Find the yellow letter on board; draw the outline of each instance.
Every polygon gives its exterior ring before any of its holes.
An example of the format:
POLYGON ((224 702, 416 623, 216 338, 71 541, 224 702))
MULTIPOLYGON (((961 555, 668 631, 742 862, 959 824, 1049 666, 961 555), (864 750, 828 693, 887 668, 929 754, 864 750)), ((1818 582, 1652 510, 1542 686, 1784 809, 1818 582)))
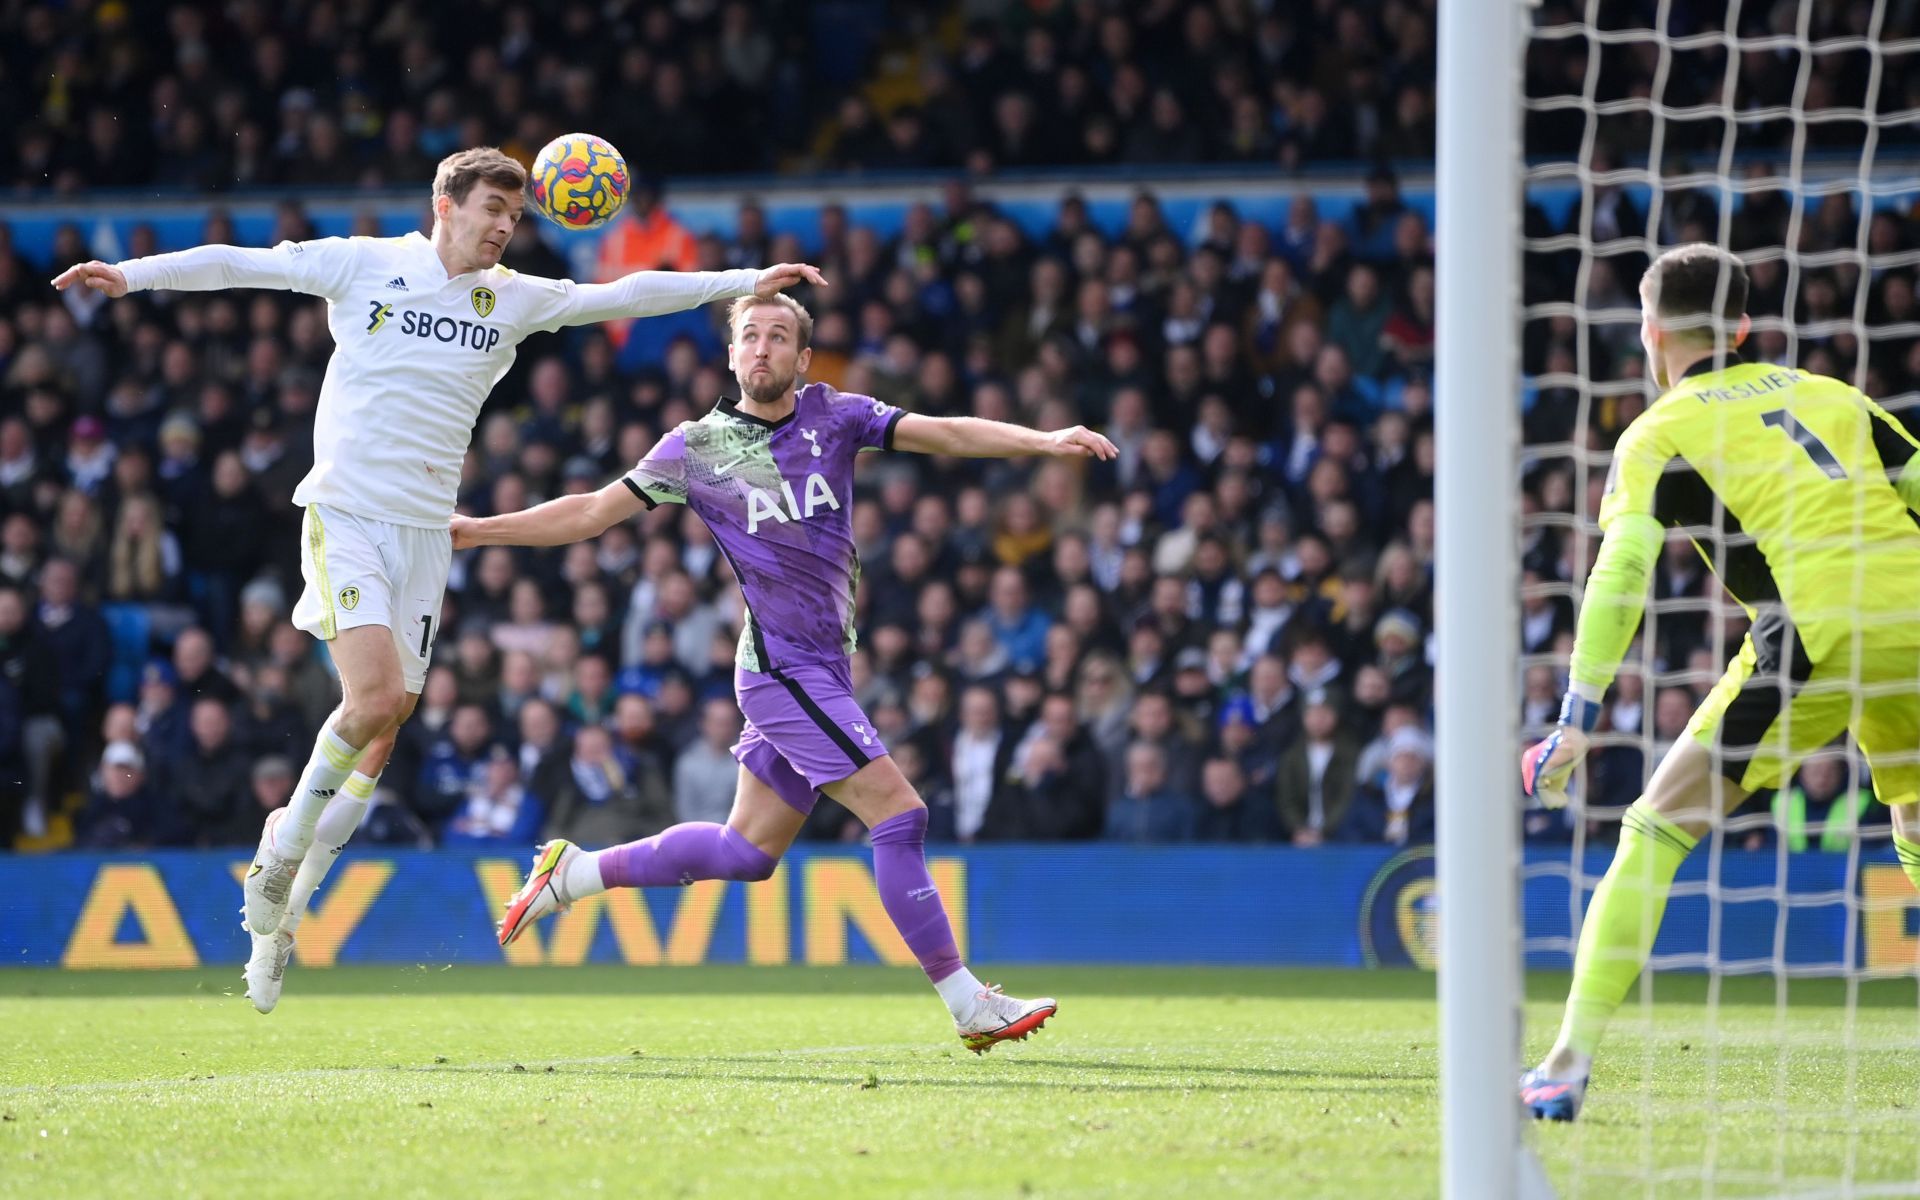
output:
MULTIPOLYGON (((807 860, 802 901, 805 905, 806 961, 814 965, 844 964, 847 953, 847 924, 855 926, 884 964, 909 966, 916 961, 889 919, 868 866, 857 859, 820 857, 807 860)), ((930 860, 929 873, 941 895, 960 953, 965 954, 966 897, 964 860, 955 859, 930 860)))
POLYGON ((176 909, 156 869, 149 864, 123 863, 102 865, 76 921, 61 962, 68 968, 166 969, 199 966, 198 954, 186 933, 176 909), (122 923, 130 910, 140 927, 145 940, 123 943, 115 940, 122 923))

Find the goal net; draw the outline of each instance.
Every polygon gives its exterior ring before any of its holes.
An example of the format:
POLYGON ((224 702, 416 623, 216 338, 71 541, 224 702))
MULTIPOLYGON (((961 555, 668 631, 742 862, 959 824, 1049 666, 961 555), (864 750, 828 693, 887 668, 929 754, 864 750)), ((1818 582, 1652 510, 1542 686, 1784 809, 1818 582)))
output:
MULTIPOLYGON (((1640 351, 1639 277, 1651 258, 1679 243, 1708 242, 1736 251, 1750 271, 1752 331, 1743 356, 1843 379, 1869 394, 1913 428, 1920 425, 1920 315, 1914 300, 1920 191, 1920 5, 1911 0, 1585 1, 1534 5, 1524 41, 1522 298, 1521 737, 1531 744, 1554 724, 1568 666, 1574 616, 1600 538, 1596 521, 1616 439, 1657 396, 1640 351)), ((1534 1148, 1561 1196, 1920 1195, 1920 919, 1859 749, 1841 737, 1780 786, 1719 817, 1680 870, 1650 964, 1608 1029, 1581 1121, 1531 1130, 1534 1148)), ((1525 812, 1522 896, 1529 991, 1524 1052, 1531 1064, 1552 1041, 1584 909, 1612 856, 1625 811, 1741 645, 1748 617, 1702 563, 1723 564, 1743 536, 1717 505, 1713 523, 1670 532, 1635 645, 1623 663, 1569 810, 1525 812)))

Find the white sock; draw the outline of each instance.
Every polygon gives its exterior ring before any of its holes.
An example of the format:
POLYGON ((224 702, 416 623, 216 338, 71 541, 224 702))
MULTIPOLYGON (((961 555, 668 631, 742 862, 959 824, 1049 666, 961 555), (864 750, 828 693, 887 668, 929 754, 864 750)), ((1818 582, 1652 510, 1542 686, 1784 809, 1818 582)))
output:
POLYGON ((316 824, 311 845, 303 858, 295 877, 281 931, 290 933, 298 929, 313 894, 337 861, 341 850, 356 830, 367 808, 378 778, 355 771, 343 784, 316 824))
POLYGON ((608 890, 602 879, 598 861, 601 852, 582 851, 566 865, 562 872, 560 889, 570 901, 576 900, 608 890))
POLYGON ((1549 1078, 1565 1080, 1591 1074, 1592 1056, 1574 1050, 1570 1047, 1556 1043, 1541 1063, 1549 1078))
POLYGON ((317 822, 343 785, 362 752, 338 738, 330 721, 318 734, 314 750, 291 797, 285 815, 274 829, 272 851, 283 858, 301 860, 312 843, 317 822))
POLYGON ((956 1020, 962 1020, 970 1015, 984 986, 967 967, 963 967, 933 985, 956 1020))

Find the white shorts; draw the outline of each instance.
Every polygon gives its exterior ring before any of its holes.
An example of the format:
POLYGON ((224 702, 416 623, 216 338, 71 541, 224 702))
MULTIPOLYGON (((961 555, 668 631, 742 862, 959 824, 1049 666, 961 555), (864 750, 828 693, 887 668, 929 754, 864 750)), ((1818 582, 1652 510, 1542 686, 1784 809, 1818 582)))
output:
POLYGON ((422 692, 450 568, 451 540, 448 530, 398 525, 320 505, 308 505, 304 521, 301 560, 305 587, 292 615, 294 625, 316 637, 330 642, 341 629, 381 625, 391 631, 409 694, 422 692))

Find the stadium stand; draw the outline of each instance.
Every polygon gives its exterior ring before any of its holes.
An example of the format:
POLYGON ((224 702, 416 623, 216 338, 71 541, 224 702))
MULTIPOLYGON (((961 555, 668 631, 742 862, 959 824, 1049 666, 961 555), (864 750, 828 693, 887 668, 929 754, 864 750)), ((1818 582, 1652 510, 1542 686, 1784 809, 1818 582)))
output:
MULTIPOLYGON (((370 24, 331 4, 16 6, 1 17, 0 176, 23 199, 115 188, 175 196, 266 188, 286 199, 271 230, 246 239, 215 209, 196 240, 267 242, 311 233, 303 189, 420 187, 448 149, 494 141, 525 159, 552 132, 592 127, 660 177, 813 165, 870 171, 1142 166, 1211 162, 1269 169, 1339 162, 1366 178, 1360 202, 1323 215, 1320 189, 1304 182, 1278 220, 1247 218, 1226 186, 1198 222, 1176 225, 1149 186, 1108 226, 1071 193, 1034 230, 947 170, 941 201, 909 205, 895 231, 822 204, 810 239, 770 231, 760 203, 747 199, 712 233, 668 229, 674 198, 654 181, 603 245, 603 270, 632 269, 660 247, 701 268, 806 257, 834 283, 815 295, 815 378, 924 412, 1100 427, 1123 451, 1114 465, 873 458, 853 514, 865 569, 859 697, 934 809, 934 834, 962 840, 1421 840, 1429 836, 1433 281, 1428 218, 1383 160, 1431 158, 1431 3, 1312 7, 1290 16, 1242 4, 1063 5, 1043 20, 1024 7, 875 5, 870 44, 834 47, 804 5, 635 6, 631 43, 579 45, 582 4, 533 22, 531 5, 475 3, 470 22, 426 25, 423 4, 391 4, 370 24), (744 160, 716 129, 768 122, 792 161, 744 160), (946 41, 948 55, 881 53, 907 31, 946 41), (778 63, 807 57, 807 87, 778 63)), ((270 795, 335 697, 323 656, 286 622, 299 583, 293 486, 304 473, 327 333, 316 302, 272 293, 148 294, 109 305, 45 286, 51 272, 105 250, 76 222, 29 262, 0 221, 0 764, 8 774, 0 837, 29 847, 247 844, 270 795)), ((635 837, 714 806, 721 715, 742 608, 724 562, 692 514, 665 507, 586 546, 459 555, 434 668, 371 817, 379 841, 635 837)), ((714 315, 531 340, 476 432, 461 507, 485 515, 602 484, 731 387, 714 315)), ((1528 395, 1527 440, 1609 445, 1641 402, 1597 405, 1591 429, 1574 429, 1575 398, 1544 388, 1528 395)), ((1683 720, 1692 700, 1628 679, 1611 707, 1615 728, 1683 720)), ((1544 457, 1526 480, 1527 503, 1552 512, 1598 504, 1544 457)), ((1570 612, 1542 599, 1523 616, 1528 648, 1565 654, 1570 612)), ((1571 329, 1541 324, 1526 342, 1528 374, 1568 369, 1571 329)), ((1920 369, 1912 344, 1876 343, 1872 370, 1891 395, 1920 369)), ((1544 253, 1528 258, 1530 294, 1572 296, 1574 263, 1544 253)), ((1801 302, 1850 306, 1844 267, 1800 273, 1801 302)), ((1868 280, 1875 309, 1911 310, 1911 266, 1868 280)), ((1753 196, 1743 217, 1755 244, 1782 241, 1785 208, 1753 196)), ((1679 553, 1661 567, 1661 595, 1706 594, 1706 574, 1679 553)), ((523 272, 571 273, 530 228, 507 260, 523 272)), ((1570 578, 1567 550, 1544 535, 1526 557, 1537 582, 1570 578)), ((1665 622, 1660 662, 1693 664, 1704 631, 1665 622)), ((1852 199, 1832 195, 1802 236, 1853 230, 1852 199)), ((1530 66, 1542 90, 1565 85, 1578 64, 1550 46, 1530 66)), ((1637 371, 1637 346, 1592 345, 1598 379, 1637 371)), ((1527 720, 1545 722, 1562 681, 1547 667, 1527 690, 1527 720)), ((1916 243, 1913 214, 1879 212, 1874 236, 1897 248, 1916 243)), ((807 836, 853 839, 858 823, 824 803, 807 836)), ((1578 202, 1531 208, 1533 232, 1573 228, 1578 202)), ((1644 220, 1623 188, 1594 197, 1625 230, 1644 220)), ((1640 767, 1608 752, 1598 786, 1638 787, 1640 767)), ((1855 349, 1836 339, 1803 362, 1844 372, 1855 349)), ((1780 305, 1787 280, 1761 273, 1758 305, 1780 305)), ((151 251, 158 235, 136 226, 116 257, 151 251)), ((1632 288, 1624 260, 1588 290, 1632 288)), ((1665 217, 1683 238, 1701 216, 1681 205, 1665 217)), ((1814 75, 1844 91, 1844 63, 1814 75)))

